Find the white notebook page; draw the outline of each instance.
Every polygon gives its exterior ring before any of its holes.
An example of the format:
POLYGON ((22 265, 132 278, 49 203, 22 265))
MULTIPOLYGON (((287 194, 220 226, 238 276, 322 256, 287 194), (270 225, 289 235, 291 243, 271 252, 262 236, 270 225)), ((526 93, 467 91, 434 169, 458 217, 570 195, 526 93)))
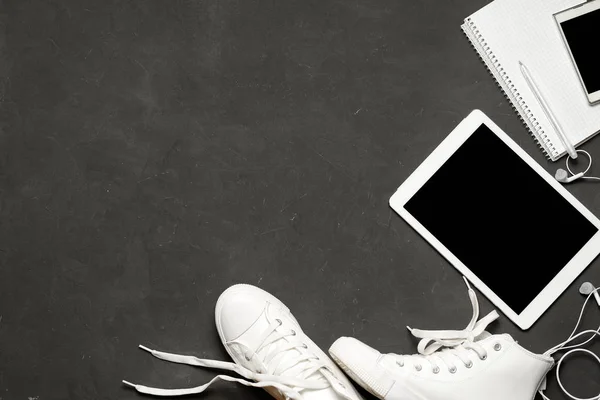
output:
MULTIPOLYGON (((514 87, 534 116, 554 148, 549 155, 554 160, 565 154, 565 149, 523 77, 519 67, 519 60, 526 65, 543 95, 566 134, 575 145, 579 145, 600 131, 600 105, 590 105, 561 36, 553 14, 581 3, 581 0, 496 0, 474 14, 470 17, 481 37, 487 44, 491 53, 497 58, 497 62, 492 64, 501 66, 514 87)), ((593 38, 589 44, 593 46, 593 38)))

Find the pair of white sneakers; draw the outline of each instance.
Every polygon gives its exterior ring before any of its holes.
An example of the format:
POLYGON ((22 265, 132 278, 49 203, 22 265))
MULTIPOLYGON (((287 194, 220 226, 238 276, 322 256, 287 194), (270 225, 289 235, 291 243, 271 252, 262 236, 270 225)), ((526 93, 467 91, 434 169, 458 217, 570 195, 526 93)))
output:
MULTIPOLYGON (((414 336, 421 339, 416 355, 382 354, 353 338, 342 337, 333 344, 329 351, 334 361, 356 382, 378 398, 388 400, 532 400, 555 362, 550 356, 533 354, 519 345, 508 335, 492 335, 485 331, 487 325, 499 317, 495 311, 478 321, 479 308, 475 292, 469 286, 469 294, 473 307, 473 317, 466 329, 458 331, 426 331, 409 328, 414 336)), ((172 354, 141 347, 160 359, 197 366, 234 371, 244 379, 221 374, 203 386, 186 389, 160 389, 124 382, 142 393, 163 396, 170 396, 202 393, 209 385, 220 379, 263 388, 277 400, 358 400, 363 399, 338 367, 302 330, 288 308, 274 296, 256 287, 248 285, 235 285, 226 290, 220 297, 216 305, 215 316, 218 333, 234 363, 202 359, 191 356, 172 354)))

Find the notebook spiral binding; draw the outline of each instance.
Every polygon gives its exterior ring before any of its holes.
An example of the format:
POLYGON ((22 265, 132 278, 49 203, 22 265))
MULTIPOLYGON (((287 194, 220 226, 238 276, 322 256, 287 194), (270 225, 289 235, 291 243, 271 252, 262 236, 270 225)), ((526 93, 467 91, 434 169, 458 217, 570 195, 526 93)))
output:
POLYGON ((557 155, 558 153, 555 147, 552 143, 539 123, 530 110, 527 104, 523 99, 518 90, 498 60, 475 24, 469 17, 465 22, 468 26, 468 29, 463 26, 463 30, 471 42, 486 67, 511 104, 512 108, 516 111, 524 125, 529 129, 531 135, 545 154, 547 158, 551 158, 551 155, 557 155), (477 46, 473 41, 473 37, 477 40, 480 47, 486 54, 495 71, 493 71, 488 63, 479 52, 477 46), (471 30, 471 35, 465 30, 467 29, 471 30), (507 87, 505 88, 502 84, 501 79, 507 87))

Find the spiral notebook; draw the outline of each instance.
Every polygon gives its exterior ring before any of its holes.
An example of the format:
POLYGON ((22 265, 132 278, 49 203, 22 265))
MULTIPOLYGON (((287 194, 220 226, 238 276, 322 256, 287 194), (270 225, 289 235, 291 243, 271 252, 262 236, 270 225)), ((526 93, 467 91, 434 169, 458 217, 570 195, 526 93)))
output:
MULTIPOLYGON (((566 47, 560 35, 559 29, 553 14, 582 3, 582 0, 495 0, 466 19, 461 27, 521 118, 548 157, 554 161, 566 154, 566 149, 524 79, 519 67, 519 60, 527 66, 566 135, 576 147, 600 132, 600 105, 590 106, 566 47)), ((594 38, 589 38, 592 45, 594 38)))

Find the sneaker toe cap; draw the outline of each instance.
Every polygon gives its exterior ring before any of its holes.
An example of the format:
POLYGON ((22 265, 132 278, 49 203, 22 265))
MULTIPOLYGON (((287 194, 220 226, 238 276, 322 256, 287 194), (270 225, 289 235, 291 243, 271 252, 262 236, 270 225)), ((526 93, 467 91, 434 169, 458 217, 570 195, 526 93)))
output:
POLYGON ((381 353, 356 339, 347 337, 342 337, 335 342, 331 347, 329 351, 332 357, 349 376, 359 384, 373 394, 380 398, 384 398, 394 384, 394 380, 390 377, 386 369, 380 362, 382 357, 381 353))
POLYGON ((250 327, 254 324, 263 313, 267 303, 267 301, 262 290, 249 285, 235 285, 226 290, 218 299, 215 314, 216 323, 223 340, 228 341, 234 340, 240 336, 250 327))

